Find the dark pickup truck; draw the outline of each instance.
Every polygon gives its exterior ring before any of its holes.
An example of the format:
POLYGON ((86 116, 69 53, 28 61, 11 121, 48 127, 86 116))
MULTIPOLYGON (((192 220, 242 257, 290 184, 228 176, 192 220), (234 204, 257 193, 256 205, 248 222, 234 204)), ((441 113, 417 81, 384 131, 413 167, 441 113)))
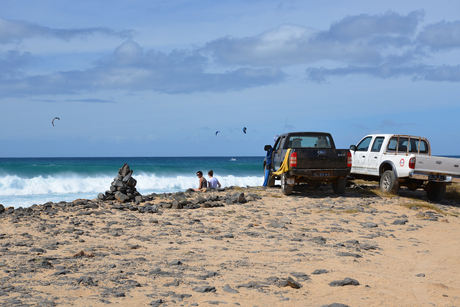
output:
POLYGON ((340 194, 344 193, 346 186, 346 177, 350 173, 352 157, 349 149, 336 149, 332 136, 328 133, 320 132, 289 132, 281 135, 277 138, 273 148, 271 145, 266 145, 264 149, 267 153, 264 163, 265 177, 264 186, 274 186, 276 179, 281 180, 281 187, 283 194, 288 195, 292 193, 294 185, 301 183, 307 183, 313 186, 318 186, 322 183, 331 183, 335 193, 340 194))

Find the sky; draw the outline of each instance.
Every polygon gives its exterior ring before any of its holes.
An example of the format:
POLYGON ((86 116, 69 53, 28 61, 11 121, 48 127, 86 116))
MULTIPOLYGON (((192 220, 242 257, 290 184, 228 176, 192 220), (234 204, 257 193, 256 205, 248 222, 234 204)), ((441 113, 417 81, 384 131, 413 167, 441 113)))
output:
POLYGON ((370 133, 410 134, 429 138, 433 155, 460 155, 460 0, 361 1, 249 0, 219 1, 170 0, 166 1, 136 0, 65 1, 59 0, 1 0, 0 5, 0 157, 244 156, 265 156, 264 145, 274 143, 274 136, 291 131, 318 131, 331 133, 338 148, 348 148, 370 133))

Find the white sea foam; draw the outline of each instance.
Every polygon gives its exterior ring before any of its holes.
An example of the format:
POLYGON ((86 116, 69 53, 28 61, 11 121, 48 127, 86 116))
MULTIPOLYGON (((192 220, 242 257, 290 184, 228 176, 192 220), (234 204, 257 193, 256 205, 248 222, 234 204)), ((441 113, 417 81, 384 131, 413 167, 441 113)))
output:
MULTIPOLYGON (((99 194, 108 190, 114 178, 108 176, 88 177, 81 177, 72 175, 59 177, 44 177, 40 176, 32 178, 24 178, 6 175, 0 178, 0 203, 5 206, 22 207, 28 207, 34 204, 41 204, 50 201, 54 202, 65 201, 70 201, 80 198, 93 199, 99 194)), ((198 178, 195 176, 183 176, 163 177, 152 174, 141 174, 133 177, 137 180, 137 189, 141 194, 160 193, 184 191, 189 188, 198 188, 198 178)), ((223 187, 228 186, 258 186, 263 184, 263 177, 254 176, 240 177, 230 176, 217 177, 223 187)))

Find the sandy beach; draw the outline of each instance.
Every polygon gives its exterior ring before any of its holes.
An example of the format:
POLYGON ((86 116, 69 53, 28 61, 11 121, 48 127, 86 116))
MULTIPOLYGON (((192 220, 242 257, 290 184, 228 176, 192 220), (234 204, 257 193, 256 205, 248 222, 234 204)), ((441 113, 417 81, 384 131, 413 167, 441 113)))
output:
POLYGON ((334 194, 329 186, 299 189, 289 196, 284 196, 278 187, 225 188, 221 191, 191 192, 145 196, 139 205, 114 201, 86 200, 46 204, 25 209, 6 209, 0 216, 0 305, 8 306, 296 306, 460 306, 460 203, 451 201, 428 203, 423 191, 400 190, 397 196, 379 195, 369 186, 352 186, 341 196, 334 194))

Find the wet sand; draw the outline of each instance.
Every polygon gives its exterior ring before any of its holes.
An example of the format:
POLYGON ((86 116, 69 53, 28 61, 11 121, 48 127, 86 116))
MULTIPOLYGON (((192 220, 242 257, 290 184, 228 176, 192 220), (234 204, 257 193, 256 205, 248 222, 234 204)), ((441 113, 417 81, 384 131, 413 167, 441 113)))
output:
POLYGON ((9 306, 313 306, 460 306, 460 203, 445 201, 435 204, 427 202, 423 191, 411 192, 403 189, 397 197, 377 195, 365 187, 348 188, 344 195, 335 195, 329 186, 306 188, 289 196, 282 195, 279 187, 226 188, 222 191, 192 192, 145 196, 140 205, 94 200, 81 200, 70 203, 50 203, 26 209, 8 209, 0 214, 0 304, 9 306))

